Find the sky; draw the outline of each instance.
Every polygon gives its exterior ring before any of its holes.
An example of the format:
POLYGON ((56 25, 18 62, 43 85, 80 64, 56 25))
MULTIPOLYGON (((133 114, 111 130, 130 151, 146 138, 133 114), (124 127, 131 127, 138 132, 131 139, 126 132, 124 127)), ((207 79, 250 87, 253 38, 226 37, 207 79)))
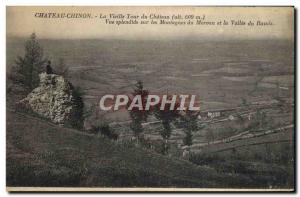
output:
POLYGON ((293 39, 294 31, 294 7, 75 7, 61 7, 55 6, 49 7, 45 6, 41 7, 21 6, 19 7, 7 7, 6 12, 6 28, 7 36, 14 37, 28 37, 31 33, 35 32, 39 38, 56 39, 155 39, 193 39, 197 40, 216 39, 224 40, 229 39, 293 39), (125 14, 140 15, 144 14, 149 16, 150 14, 163 15, 168 15, 170 16, 180 14, 183 18, 185 15, 204 16, 206 22, 228 21, 230 25, 190 25, 144 25, 140 24, 136 25, 111 25, 105 24, 105 19, 99 19, 100 14, 108 16, 108 14, 125 14), (74 18, 70 19, 54 18, 43 18, 35 17, 36 13, 54 13, 59 14, 63 13, 67 14, 72 13, 90 13, 93 18, 74 18), (255 25, 258 20, 266 22, 271 21, 273 25, 263 26, 231 25, 231 20, 244 20, 247 25, 250 19, 255 25))

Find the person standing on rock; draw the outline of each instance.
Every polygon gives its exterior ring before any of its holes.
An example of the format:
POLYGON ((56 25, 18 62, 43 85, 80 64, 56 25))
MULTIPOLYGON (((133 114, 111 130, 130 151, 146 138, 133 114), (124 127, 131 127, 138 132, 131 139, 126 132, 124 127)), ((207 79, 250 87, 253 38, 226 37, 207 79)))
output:
POLYGON ((49 61, 51 60, 47 61, 46 69, 46 73, 49 74, 53 74, 53 71, 51 65, 51 61, 49 61))

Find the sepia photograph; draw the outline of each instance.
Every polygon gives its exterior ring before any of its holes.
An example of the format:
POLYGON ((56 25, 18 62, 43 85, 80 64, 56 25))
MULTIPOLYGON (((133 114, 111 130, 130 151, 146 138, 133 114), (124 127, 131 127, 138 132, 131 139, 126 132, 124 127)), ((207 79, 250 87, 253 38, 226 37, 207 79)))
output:
POLYGON ((166 6, 6 6, 6 190, 12 192, 37 191, 156 192, 242 192, 295 192, 295 145, 295 88, 296 84, 295 61, 295 8, 291 6, 236 7, 166 6))

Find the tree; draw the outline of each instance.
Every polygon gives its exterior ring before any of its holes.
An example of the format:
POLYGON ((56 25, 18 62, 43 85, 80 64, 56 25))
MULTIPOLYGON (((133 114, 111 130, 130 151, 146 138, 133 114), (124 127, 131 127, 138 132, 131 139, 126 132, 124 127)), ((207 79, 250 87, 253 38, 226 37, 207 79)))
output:
POLYGON ((249 104, 246 98, 241 98, 241 106, 247 108, 249 107, 249 104))
POLYGON ((193 133, 194 132, 198 129, 197 118, 197 114, 192 112, 193 111, 187 110, 185 114, 186 115, 181 116, 180 119, 180 125, 184 130, 186 135, 184 139, 183 140, 184 145, 188 145, 188 146, 192 145, 192 141, 193 133))
POLYGON ((170 108, 171 103, 166 103, 165 107, 162 111, 160 108, 161 104, 158 104, 154 109, 154 114, 156 118, 162 122, 163 129, 161 130, 160 131, 160 135, 162 136, 163 140, 163 148, 162 153, 167 155, 169 147, 168 141, 170 137, 172 132, 171 123, 177 119, 179 115, 178 114, 177 107, 178 109, 178 103, 176 103, 174 108, 172 111, 170 108))
POLYGON ((191 146, 192 145, 192 141, 193 137, 192 132, 188 130, 186 130, 185 133, 186 135, 183 140, 183 144, 189 146, 191 146))
POLYGON ((214 140, 214 135, 213 131, 209 129, 206 133, 206 138, 208 143, 215 141, 214 140))
POLYGON ((252 119, 248 127, 248 129, 253 130, 259 130, 267 127, 270 120, 267 119, 267 117, 266 112, 262 111, 261 109, 257 109, 257 110, 252 119))
POLYGON ((25 53, 24 57, 22 57, 18 56, 15 62, 16 64, 16 68, 14 68, 14 71, 17 72, 14 78, 17 82, 19 82, 29 89, 30 90, 31 90, 37 86, 39 82, 39 78, 38 76, 42 69, 43 64, 47 61, 43 56, 43 49, 39 43, 38 41, 35 33, 32 33, 30 37, 25 43, 25 53))
MULTIPOLYGON (((148 91, 144 89, 142 81, 137 81, 137 82, 134 89, 133 96, 140 95, 141 97, 142 102, 143 110, 141 110, 135 107, 129 112, 132 121, 130 125, 130 126, 134 133, 135 138, 136 136, 137 141, 139 141, 140 135, 143 131, 142 122, 147 120, 148 115, 148 111, 144 110, 145 108, 147 97, 149 93, 148 91)), ((130 101, 129 103, 131 103, 130 101)))

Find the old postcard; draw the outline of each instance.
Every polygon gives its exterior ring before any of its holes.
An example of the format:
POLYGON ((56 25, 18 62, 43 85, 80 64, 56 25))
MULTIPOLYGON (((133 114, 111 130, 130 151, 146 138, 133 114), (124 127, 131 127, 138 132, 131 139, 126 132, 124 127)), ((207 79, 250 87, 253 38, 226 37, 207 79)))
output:
POLYGON ((6 185, 8 191, 166 191, 170 192, 187 191, 193 192, 208 191, 295 191, 295 110, 294 7, 208 7, 186 6, 119 7, 37 6, 8 6, 6 10, 6 53, 7 59, 6 100, 6 185))

